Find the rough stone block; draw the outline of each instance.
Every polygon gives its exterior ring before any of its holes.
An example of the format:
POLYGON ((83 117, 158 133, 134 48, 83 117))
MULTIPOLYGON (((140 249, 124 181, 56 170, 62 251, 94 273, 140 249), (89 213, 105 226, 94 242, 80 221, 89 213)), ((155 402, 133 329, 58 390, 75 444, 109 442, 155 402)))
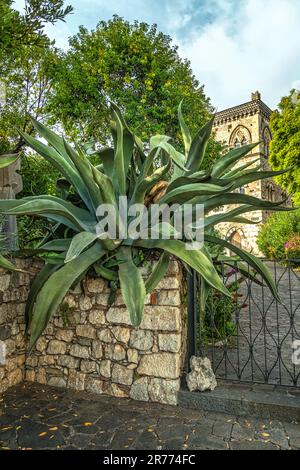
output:
POLYGON ((181 335, 177 334, 171 334, 173 333, 169 334, 159 334, 158 339, 159 348, 161 351, 174 352, 179 352, 181 345, 181 335))
POLYGON ((92 393, 101 394, 103 393, 104 386, 104 382, 98 378, 88 377, 87 376, 85 386, 85 390, 92 393))
POLYGON ((94 309, 91 310, 89 314, 89 322, 94 325, 102 325, 104 324, 106 320, 105 317, 105 313, 103 310, 94 308, 94 309))
POLYGON ((52 354, 56 355, 65 354, 66 350, 66 343, 62 341, 56 340, 51 340, 48 345, 47 352, 48 354, 52 354))
POLYGON ((60 377, 52 377, 48 380, 48 384, 52 386, 61 387, 63 388, 66 387, 66 380, 64 378, 60 377))
POLYGON ((127 344, 129 340, 130 336, 130 329, 128 328, 123 327, 119 326, 113 326, 111 329, 111 331, 116 340, 121 342, 125 344, 127 344))
POLYGON ((132 384, 133 378, 133 371, 129 369, 125 366, 118 364, 114 364, 112 368, 112 381, 119 384, 130 385, 132 384))
POLYGON ((138 350, 142 350, 146 351, 151 349, 153 345, 153 334, 149 331, 142 330, 140 329, 133 329, 131 333, 130 342, 130 346, 138 350))
POLYGON ((130 392, 130 396, 133 400, 144 401, 149 401, 148 384, 148 379, 147 377, 143 377, 134 381, 131 387, 130 392))
POLYGON ((179 354, 175 354, 164 352, 162 353, 156 353, 142 356, 138 367, 137 372, 141 375, 146 375, 154 377, 169 378, 174 379, 179 378, 180 374, 180 358, 179 354))
POLYGON ((79 344, 73 344, 70 350, 70 354, 75 357, 84 358, 89 358, 89 348, 85 346, 77 345, 79 344))
POLYGON ((166 331, 180 331, 181 327, 181 312, 180 308, 176 307, 164 306, 146 306, 144 312, 143 319, 140 326, 141 329, 157 330, 166 331))
POLYGON ((111 361, 109 360, 102 360, 100 364, 100 373, 103 377, 108 378, 112 377, 111 376, 111 361))
POLYGON ((149 397, 151 401, 173 405, 177 405, 177 394, 180 388, 180 379, 174 380, 167 380, 156 378, 149 378, 149 397))
POLYGON ((75 333, 71 330, 67 329, 59 329, 61 330, 57 330, 56 335, 55 335, 57 339, 64 341, 68 343, 69 343, 72 341, 74 334, 75 333))
POLYGON ((78 325, 76 328, 76 334, 79 336, 86 338, 94 339, 96 336, 96 332, 94 327, 90 325, 86 324, 84 325, 78 325))
POLYGON ((94 361, 90 360, 82 360, 80 366, 81 371, 84 373, 90 373, 95 372, 97 368, 97 364, 94 361))

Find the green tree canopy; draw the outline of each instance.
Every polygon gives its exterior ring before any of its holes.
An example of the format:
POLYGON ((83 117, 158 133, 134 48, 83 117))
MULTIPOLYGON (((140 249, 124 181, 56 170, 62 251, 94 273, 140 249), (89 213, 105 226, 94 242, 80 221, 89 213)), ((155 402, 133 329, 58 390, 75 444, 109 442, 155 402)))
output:
POLYGON ((51 103, 51 108, 55 118, 59 118, 68 134, 74 138, 86 141, 94 137, 101 143, 107 142, 107 109, 108 99, 117 103, 126 113, 126 119, 133 130, 143 139, 153 133, 166 134, 179 138, 177 111, 178 104, 184 98, 184 109, 187 122, 193 133, 207 120, 212 111, 209 99, 205 96, 203 88, 193 75, 189 62, 180 58, 177 47, 172 44, 171 38, 157 31, 157 27, 138 22, 130 23, 115 15, 112 20, 100 22, 95 30, 89 32, 85 27, 80 27, 79 33, 70 39, 70 49, 62 54, 54 81, 54 96, 51 103))
POLYGON ((20 47, 31 45, 36 45, 43 46, 49 43, 49 39, 45 33, 44 28, 47 23, 53 24, 60 20, 63 21, 68 14, 72 12, 73 8, 71 6, 63 7, 65 0, 26 0, 24 11, 21 13, 13 8, 14 4, 13 0, 1 0, 0 5, 0 61, 4 57, 8 58, 11 55, 15 57, 18 53, 20 47))
POLYGON ((289 192, 293 197, 294 203, 300 205, 300 94, 293 89, 289 96, 283 97, 279 105, 279 111, 275 111, 271 117, 271 128, 273 137, 271 142, 270 151, 270 163, 273 169, 278 170, 293 167, 293 170, 277 177, 276 182, 289 192))

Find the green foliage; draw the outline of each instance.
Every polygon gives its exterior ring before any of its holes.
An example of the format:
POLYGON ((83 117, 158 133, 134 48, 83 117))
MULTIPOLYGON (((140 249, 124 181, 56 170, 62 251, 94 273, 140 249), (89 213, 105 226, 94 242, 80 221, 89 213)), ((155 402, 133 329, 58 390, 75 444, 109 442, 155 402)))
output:
MULTIPOLYGON (((54 80, 55 84, 54 95, 49 105, 55 123, 58 118, 69 136, 82 142, 88 142, 106 144, 109 137, 106 108, 108 95, 122 109, 126 110, 126 119, 133 131, 145 140, 152 134, 166 134, 181 140, 177 117, 177 105, 184 97, 184 107, 187 123, 193 133, 207 120, 212 110, 208 98, 205 97, 203 88, 195 78, 188 61, 181 59, 170 37, 158 32, 156 27, 137 22, 130 23, 115 15, 112 20, 100 22, 92 32, 81 26, 78 34, 71 38, 69 51, 61 55, 59 65, 55 70, 54 80)), ((211 140, 209 144, 210 158, 216 158, 220 145, 211 140)))
POLYGON ((32 46, 23 48, 22 55, 18 56, 10 66, 6 68, 5 74, 1 78, 1 85, 6 89, 6 99, 0 109, 0 154, 4 152, 17 153, 22 149, 24 142, 19 132, 21 130, 31 134, 34 130, 29 118, 29 115, 40 119, 45 113, 44 107, 51 91, 51 83, 49 70, 56 65, 56 52, 50 48, 41 48, 32 46))
POLYGON ((269 216, 266 221, 261 227, 257 240, 258 247, 267 258, 276 259, 283 259, 286 257, 285 250, 285 243, 291 238, 294 233, 300 233, 300 212, 298 209, 297 211, 278 213, 269 216))
POLYGON ((230 291, 233 296, 232 298, 225 296, 214 290, 211 290, 208 296, 205 309, 204 315, 201 322, 201 329, 200 333, 201 337, 201 343, 206 342, 210 343, 214 342, 230 340, 231 337, 236 334, 236 327, 233 321, 233 317, 234 313, 239 307, 236 301, 237 292, 239 284, 235 283, 231 286, 230 291))
POLYGON ((45 25, 49 23, 53 24, 59 20, 64 21, 65 17, 74 10, 69 6, 63 9, 64 0, 27 0, 25 6, 24 11, 21 13, 13 8, 14 4, 13 0, 1 0, 0 7, 0 64, 4 58, 7 61, 13 58, 14 59, 19 55, 21 55, 23 46, 36 46, 43 47, 50 42, 44 31, 45 25))
POLYGON ((145 295, 155 289, 165 272, 169 256, 173 255, 198 272, 208 293, 213 288, 226 295, 231 294, 221 281, 218 265, 220 261, 230 267, 237 266, 241 274, 250 276, 241 260, 245 261, 262 276, 276 298, 278 293, 271 275, 263 263, 252 255, 211 233, 212 228, 223 221, 244 222, 241 214, 259 209, 284 210, 280 205, 243 194, 238 194, 234 190, 247 182, 275 176, 276 172, 260 171, 256 168, 247 173, 242 166, 231 170, 236 164, 254 149, 255 145, 249 145, 229 151, 207 170, 202 169, 212 122, 208 122, 193 137, 179 110, 179 120, 185 135, 185 149, 183 154, 171 145, 171 137, 164 135, 154 135, 146 145, 131 131, 117 106, 111 103, 110 118, 113 147, 98 150, 97 154, 100 165, 94 166, 80 146, 71 147, 63 138, 32 118, 34 128, 48 145, 25 133, 21 134, 28 145, 61 173, 64 190, 60 197, 49 195, 26 197, 19 200, 0 200, 0 214, 9 215, 42 217, 57 224, 51 240, 39 246, 36 252, 44 257, 47 263, 35 279, 30 293, 26 311, 30 336, 30 347, 33 346, 71 287, 82 279, 92 267, 111 282, 120 283, 123 299, 128 309, 133 325, 139 325, 142 318, 145 295), (181 208, 184 203, 203 204, 205 215, 205 242, 224 248, 228 248, 238 255, 236 259, 220 254, 213 260, 206 247, 195 250, 186 249, 186 239, 178 240, 175 235, 174 217, 169 223, 159 221, 153 228, 160 235, 157 239, 125 238, 119 236, 118 227, 116 238, 100 238, 97 230, 99 221, 97 210, 103 204, 111 204, 116 208, 118 221, 118 196, 126 195, 129 206, 146 201, 152 206, 148 196, 158 184, 165 188, 157 202, 159 204, 177 203, 181 208), (160 260, 146 282, 138 270, 136 251, 160 252, 160 260), (234 209, 228 212, 215 214, 214 210, 224 204, 233 205, 234 209), (163 236, 166 232, 173 234, 167 240, 163 236))
MULTIPOLYGON (((287 258, 300 260, 300 231, 299 229, 299 232, 294 234, 289 238, 285 244, 285 253, 287 258)), ((300 262, 297 263, 299 266, 300 262)), ((300 224, 299 223, 299 227, 300 229, 300 224)))
POLYGON ((279 111, 276 111, 272 114, 270 123, 273 137, 270 146, 270 162, 273 169, 278 170, 292 168, 289 172, 283 174, 277 177, 276 181, 293 196, 294 203, 299 206, 300 202, 300 114, 300 96, 293 89, 289 96, 282 98, 279 107, 279 111))

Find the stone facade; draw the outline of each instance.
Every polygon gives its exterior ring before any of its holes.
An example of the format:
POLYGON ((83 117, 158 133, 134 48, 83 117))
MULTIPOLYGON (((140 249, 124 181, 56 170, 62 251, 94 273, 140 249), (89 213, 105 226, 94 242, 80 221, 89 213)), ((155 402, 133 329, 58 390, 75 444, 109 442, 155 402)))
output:
MULTIPOLYGON (((272 137, 269 125, 270 118, 272 111, 262 100, 259 91, 251 94, 251 101, 216 113, 213 130, 214 130, 216 139, 224 144, 228 148, 232 148, 247 144, 260 142, 258 146, 254 148, 240 164, 250 161, 258 160, 254 166, 261 164, 263 169, 268 169, 269 145, 272 137)), ((255 211, 245 215, 248 219, 253 220, 254 224, 240 224, 224 223, 217 226, 224 235, 233 234, 233 243, 256 254, 260 254, 256 243, 256 239, 259 231, 260 223, 256 222, 263 222, 269 214, 267 211, 255 211)), ((274 202, 286 198, 286 193, 271 179, 267 179, 262 181, 251 183, 240 189, 240 192, 263 199, 266 199, 274 202)), ((224 209, 225 211, 234 208, 231 206, 224 209)))
POLYGON ((0 393, 4 392, 8 387, 18 384, 24 379, 25 367, 25 327, 24 316, 26 301, 28 293, 30 281, 30 271, 35 272, 37 267, 35 262, 31 260, 26 261, 17 260, 16 264, 27 272, 21 273, 10 273, 0 269, 0 345, 1 349, 0 372, 0 393))
MULTIPOLYGON (((23 380, 56 386, 107 394, 118 397, 129 397, 136 400, 153 401, 164 403, 176 404, 185 353, 185 307, 181 305, 181 292, 182 280, 180 266, 176 261, 172 261, 168 273, 152 295, 148 295, 142 322, 139 328, 132 328, 128 314, 119 293, 113 306, 107 307, 109 289, 106 282, 101 279, 86 278, 82 285, 67 295, 58 313, 54 315, 43 336, 39 339, 33 352, 25 358, 24 323, 24 310, 31 274, 5 273, 0 274, 0 286, 2 298, 0 321, 0 332, 7 346, 8 354, 5 366, 0 366, 0 392, 23 380)), ((37 268, 33 261, 22 261, 27 271, 36 272, 37 268)))

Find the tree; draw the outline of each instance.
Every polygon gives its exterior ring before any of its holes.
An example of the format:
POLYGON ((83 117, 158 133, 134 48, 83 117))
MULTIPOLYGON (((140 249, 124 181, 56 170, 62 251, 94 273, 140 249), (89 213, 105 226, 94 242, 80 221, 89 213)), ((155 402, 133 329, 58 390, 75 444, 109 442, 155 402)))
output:
POLYGON ((19 54, 19 47, 37 45, 42 47, 49 44, 49 39, 45 33, 44 28, 47 23, 53 24, 60 20, 63 21, 67 15, 74 10, 69 4, 66 8, 62 8, 65 0, 26 0, 23 14, 13 8, 13 0, 1 0, 0 9, 0 62, 5 56, 6 60, 12 56, 15 57, 19 54))
POLYGON ((300 94, 293 89, 289 96, 283 97, 279 105, 279 110, 274 112, 271 117, 271 128, 273 137, 271 142, 270 151, 270 163, 273 169, 278 170, 292 168, 291 171, 277 177, 276 181, 293 196, 293 201, 297 206, 300 202, 300 94))
POLYGON ((108 99, 113 100, 126 112, 126 118, 134 132, 144 139, 152 133, 167 134, 175 138, 180 138, 177 116, 177 106, 183 98, 187 123, 194 132, 208 119, 213 110, 203 88, 195 78, 188 61, 180 58, 177 46, 172 45, 171 38, 158 31, 155 25, 151 26, 136 21, 132 24, 115 15, 112 20, 100 22, 95 30, 89 32, 85 27, 80 27, 79 33, 70 39, 70 50, 62 55, 54 79, 54 96, 51 103, 51 107, 54 117, 53 122, 59 118, 68 134, 73 138, 87 142, 92 138, 103 144, 108 140, 107 125, 107 109, 108 99))
POLYGON ((5 100, 0 108, 0 153, 9 152, 15 153, 22 149, 23 141, 20 137, 19 129, 31 133, 33 128, 30 123, 29 114, 39 119, 45 115, 45 105, 51 89, 51 82, 49 70, 54 67, 57 58, 55 49, 49 47, 40 48, 37 46, 23 47, 22 55, 15 59, 12 67, 8 68, 5 77, 2 78, 2 86, 5 91, 5 100))

